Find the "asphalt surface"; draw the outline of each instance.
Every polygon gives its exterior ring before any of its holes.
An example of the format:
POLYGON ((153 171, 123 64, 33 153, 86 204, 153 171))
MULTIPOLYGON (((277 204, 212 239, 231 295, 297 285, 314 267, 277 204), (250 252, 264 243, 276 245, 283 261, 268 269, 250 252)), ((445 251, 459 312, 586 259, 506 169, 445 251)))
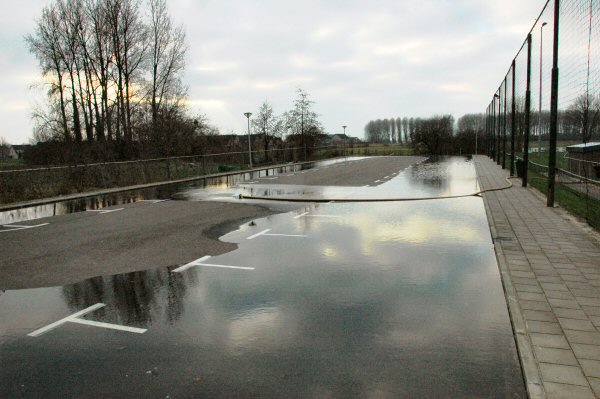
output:
POLYGON ((297 172, 280 175, 275 179, 271 179, 267 176, 260 180, 268 180, 269 184, 284 185, 336 186, 360 187, 366 185, 373 185, 374 180, 380 179, 391 174, 405 169, 409 166, 426 160, 428 158, 411 156, 403 157, 388 156, 380 157, 364 158, 345 162, 341 162, 297 172))
MULTIPOLYGON (((246 202, 234 203, 191 201, 168 201, 159 203, 145 202, 102 208, 113 212, 82 212, 27 221, 14 224, 20 226, 33 226, 49 223, 43 226, 19 230, 8 227, 0 227, 0 289, 20 289, 64 285, 97 276, 108 275, 180 265, 202 256, 223 254, 237 248, 237 244, 218 241, 219 236, 237 228, 241 223, 271 214, 294 209, 297 205, 250 204, 246 202)), ((281 174, 274 180, 264 180, 270 183, 305 184, 339 186, 360 186, 382 178, 386 175, 402 170, 425 159, 421 157, 376 157, 329 164, 328 166, 296 172, 292 177, 281 174)))

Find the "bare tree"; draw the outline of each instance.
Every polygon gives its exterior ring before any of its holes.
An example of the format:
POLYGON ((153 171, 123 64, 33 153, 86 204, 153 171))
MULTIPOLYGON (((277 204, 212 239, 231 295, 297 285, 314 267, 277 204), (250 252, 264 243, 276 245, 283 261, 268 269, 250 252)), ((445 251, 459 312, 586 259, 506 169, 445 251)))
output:
POLYGON ((64 63, 63 49, 59 34, 60 30, 60 18, 55 7, 50 6, 43 9, 41 18, 36 22, 36 30, 34 34, 25 36, 25 40, 29 46, 30 52, 35 55, 39 62, 43 75, 49 83, 48 95, 51 101, 53 97, 58 96, 60 108, 62 137, 64 141, 69 142, 71 138, 69 131, 66 109, 66 101, 64 93, 66 67, 64 63))
POLYGON ((0 160, 5 160, 9 158, 10 152, 11 147, 7 140, 3 137, 0 136, 0 160))
POLYGON ((574 103, 566 110, 564 118, 566 123, 574 130, 579 132, 581 138, 584 143, 589 142, 595 133, 597 133, 600 127, 600 99, 599 97, 583 94, 575 99, 574 103))
POLYGON ((176 101, 178 97, 184 95, 180 78, 180 73, 184 70, 186 49, 185 42, 185 33, 182 26, 174 27, 167 9, 166 0, 150 0, 149 50, 151 61, 151 77, 150 98, 153 127, 156 127, 158 115, 165 102, 171 100, 176 101))
POLYGON ((279 120, 275 115, 272 106, 265 100, 259 108, 258 112, 252 122, 254 131, 263 135, 264 143, 265 158, 268 162, 268 147, 270 142, 275 136, 281 132, 280 130, 281 124, 279 120))

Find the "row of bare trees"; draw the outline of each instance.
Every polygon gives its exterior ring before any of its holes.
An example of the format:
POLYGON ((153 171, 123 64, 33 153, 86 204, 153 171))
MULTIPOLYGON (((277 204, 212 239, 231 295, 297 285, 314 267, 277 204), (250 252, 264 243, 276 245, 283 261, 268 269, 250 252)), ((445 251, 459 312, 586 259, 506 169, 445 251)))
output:
POLYGON ((34 32, 25 38, 31 52, 38 60, 47 90, 47 105, 35 111, 36 129, 33 136, 37 142, 55 141, 66 143, 114 142, 125 148, 132 143, 154 139, 169 132, 162 121, 185 117, 186 90, 181 79, 185 66, 186 43, 183 27, 174 25, 167 8, 166 0, 55 0, 42 10, 34 32))
POLYGON ((366 125, 364 129, 367 141, 374 143, 407 143, 409 139, 411 132, 414 132, 415 122, 415 118, 399 117, 396 118, 371 120, 366 125))

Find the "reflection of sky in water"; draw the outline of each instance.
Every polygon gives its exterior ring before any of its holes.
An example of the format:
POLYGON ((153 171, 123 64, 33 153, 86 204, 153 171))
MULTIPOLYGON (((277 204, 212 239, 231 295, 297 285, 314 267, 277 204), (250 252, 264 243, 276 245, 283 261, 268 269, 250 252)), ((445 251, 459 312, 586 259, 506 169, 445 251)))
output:
MULTIPOLYGON (((64 287, 7 292, 0 296, 0 316, 4 319, 21 314, 4 326, 0 338, 4 358, 11 359, 11 367, 1 367, 0 380, 29 383, 33 393, 45 394, 42 380, 66 381, 75 368, 79 379, 99 392, 113 393, 122 383, 141 396, 274 397, 525 397, 509 319, 481 198, 391 203, 308 204, 292 213, 272 215, 224 236, 223 240, 241 243, 238 250, 210 259, 213 263, 256 267, 253 272, 193 268, 179 275, 162 268, 117 276, 100 277, 64 287), (98 302, 106 303, 108 307, 89 316, 96 320, 150 328, 143 337, 65 326, 32 342, 22 335, 38 327, 41 319, 52 321, 98 302), (302 234, 307 238, 261 237, 249 241, 245 238, 268 227, 273 233, 302 234), (79 367, 85 357, 96 360, 94 370, 79 367), (323 218, 292 217, 307 212, 338 217, 323 218), (154 378, 146 375, 147 369, 160 368, 154 378), (57 356, 49 360, 48 349, 57 356), (50 366, 61 363, 60 371, 50 366)), ((451 165, 447 176, 427 189, 431 192, 457 192, 451 185, 472 184, 465 167, 451 165)), ((431 176, 431 171, 415 169, 416 176, 431 176)), ((0 396, 12 391, 5 386, 0 396)), ((67 386, 62 393, 73 393, 67 386)))
POLYGON ((265 197, 321 199, 366 199, 389 198, 414 198, 465 195, 476 193, 479 189, 476 173, 471 160, 461 157, 451 157, 438 160, 430 160, 416 164, 401 172, 396 176, 390 176, 378 183, 372 182, 373 186, 363 187, 319 186, 272 184, 269 180, 265 180, 249 184, 243 182, 225 191, 225 187, 220 187, 220 192, 211 188, 204 190, 196 190, 185 192, 186 197, 193 199, 211 199, 235 201, 234 196, 239 193, 245 196, 265 197))

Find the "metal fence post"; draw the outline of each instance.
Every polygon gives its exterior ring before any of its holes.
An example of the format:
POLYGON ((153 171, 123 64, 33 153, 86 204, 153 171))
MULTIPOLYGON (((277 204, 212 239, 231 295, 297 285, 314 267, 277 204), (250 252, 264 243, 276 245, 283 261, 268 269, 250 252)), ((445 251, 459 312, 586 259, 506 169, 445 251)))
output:
POLYGON ((503 140, 503 144, 502 165, 502 169, 506 169, 506 152, 507 138, 506 134, 507 116, 507 109, 506 102, 507 96, 506 98, 507 90, 507 79, 508 75, 506 75, 504 81, 504 87, 503 108, 504 108, 503 121, 502 126, 503 124, 503 130, 502 134, 503 140))
POLYGON ((530 121, 531 95, 531 60, 532 38, 531 32, 527 38, 527 68, 525 110, 525 121, 524 132, 525 136, 524 140, 523 157, 523 173, 522 186, 527 188, 528 182, 529 154, 530 121))
POLYGON ((511 143, 510 176, 514 176, 515 158, 515 137, 516 123, 515 113, 516 109, 515 96, 515 76, 516 74, 515 69, 516 65, 516 61, 514 58, 511 66, 512 70, 512 90, 511 113, 511 143))
POLYGON ((552 79, 551 88, 551 108, 550 131, 549 159, 548 166, 548 180, 547 207, 553 207, 555 198, 556 157, 558 118, 558 84, 559 74, 558 61, 559 39, 559 27, 560 5, 560 0, 555 0, 554 19, 553 57, 552 79))

